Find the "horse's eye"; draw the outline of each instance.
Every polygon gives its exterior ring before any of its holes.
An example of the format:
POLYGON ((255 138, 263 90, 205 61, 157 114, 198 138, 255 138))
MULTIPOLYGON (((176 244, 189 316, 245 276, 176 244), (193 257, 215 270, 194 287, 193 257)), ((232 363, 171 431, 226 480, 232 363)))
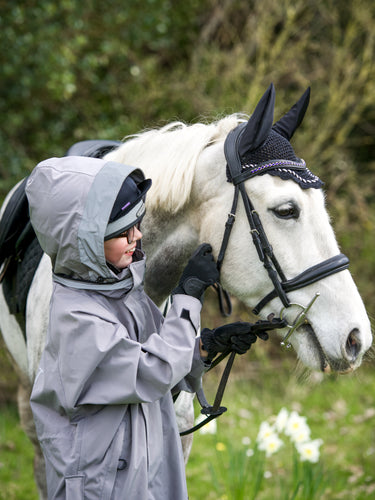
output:
POLYGON ((278 218, 285 219, 298 219, 299 215, 300 215, 300 211, 299 207, 292 202, 288 202, 272 209, 272 211, 278 218))

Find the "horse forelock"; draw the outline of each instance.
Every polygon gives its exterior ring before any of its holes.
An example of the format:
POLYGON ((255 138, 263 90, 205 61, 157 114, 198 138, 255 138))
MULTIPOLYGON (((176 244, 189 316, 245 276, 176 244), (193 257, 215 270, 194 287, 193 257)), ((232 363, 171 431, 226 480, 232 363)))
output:
POLYGON ((122 163, 136 166, 142 169, 147 177, 151 177, 153 184, 147 198, 148 209, 156 209, 176 213, 184 207, 189 201, 197 162, 202 150, 218 141, 223 141, 230 130, 237 126, 239 122, 243 120, 242 115, 234 113, 209 124, 199 123, 188 125, 182 122, 172 122, 160 128, 148 130, 125 138, 123 144, 116 150, 108 154, 105 158, 122 163))

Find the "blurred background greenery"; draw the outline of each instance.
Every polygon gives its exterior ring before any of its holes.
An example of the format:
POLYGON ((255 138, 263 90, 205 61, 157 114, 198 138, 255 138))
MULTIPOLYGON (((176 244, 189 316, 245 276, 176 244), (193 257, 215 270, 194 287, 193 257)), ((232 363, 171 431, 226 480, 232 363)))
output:
MULTIPOLYGON (((371 318, 374 314, 375 288, 375 98, 375 3, 371 0, 239 0, 185 0, 179 3, 168 0, 105 0, 59 0, 0 0, 0 199, 43 158, 62 155, 76 141, 95 138, 120 139, 127 135, 177 119, 187 122, 209 121, 234 112, 250 113, 271 81, 276 87, 276 119, 286 112, 308 86, 312 88, 311 103, 303 124, 292 141, 297 154, 305 159, 310 169, 325 181, 328 208, 342 250, 351 258, 351 271, 362 295, 371 318)), ((4 350, 0 348, 0 404, 15 399, 16 376, 10 371, 4 350)), ((281 355, 278 347, 270 342, 266 354, 273 360, 281 355)), ((254 356, 264 365, 263 354, 254 356)))

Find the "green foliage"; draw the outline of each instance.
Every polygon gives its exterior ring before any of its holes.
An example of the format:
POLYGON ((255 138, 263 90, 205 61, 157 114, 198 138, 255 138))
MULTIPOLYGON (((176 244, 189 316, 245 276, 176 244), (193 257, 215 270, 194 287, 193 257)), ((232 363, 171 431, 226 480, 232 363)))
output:
POLYGON ((216 442, 215 462, 209 464, 212 480, 212 489, 216 492, 217 498, 224 500, 255 500, 259 498, 272 498, 273 493, 269 492, 267 482, 271 482, 278 493, 274 498, 285 500, 320 500, 324 491, 328 488, 329 483, 322 463, 315 464, 300 461, 296 452, 290 454, 284 453, 282 458, 277 457, 277 467, 283 468, 283 472, 275 481, 269 481, 273 474, 268 469, 274 465, 275 457, 266 459, 265 454, 255 446, 253 450, 242 446, 238 443, 234 444, 230 441, 226 443, 216 442))
POLYGON ((0 26, 2 82, 0 110, 3 120, 0 143, 3 159, 1 172, 3 191, 8 189, 10 177, 21 177, 40 159, 52 154, 62 154, 74 141, 89 137, 120 138, 126 133, 135 132, 141 125, 137 109, 144 94, 143 83, 145 72, 152 80, 153 74, 165 71, 178 60, 189 52, 197 29, 197 20, 206 3, 195 0, 183 4, 177 9, 169 0, 148 0, 141 5, 144 12, 140 15, 139 1, 131 0, 125 3, 114 0, 105 4, 92 0, 88 2, 43 0, 24 2, 7 2, 3 0, 0 4, 1 13, 0 26), (136 94, 134 107, 132 95, 135 89, 136 94))

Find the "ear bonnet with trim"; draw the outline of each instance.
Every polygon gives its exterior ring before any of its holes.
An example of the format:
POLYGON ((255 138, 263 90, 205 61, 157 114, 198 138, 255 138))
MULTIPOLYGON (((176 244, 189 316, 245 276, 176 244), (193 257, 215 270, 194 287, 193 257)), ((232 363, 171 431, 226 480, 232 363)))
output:
MULTIPOLYGON (((273 121, 275 98, 275 90, 272 83, 259 102, 254 112, 248 121, 237 126, 241 129, 238 145, 238 151, 241 161, 241 171, 249 178, 267 173, 285 180, 290 179, 299 184, 300 188, 321 188, 324 183, 307 168, 304 160, 297 157, 289 141, 302 121, 309 103, 310 93, 310 88, 308 88, 298 102, 291 108, 289 112, 273 125, 273 121)), ((227 174, 228 181, 232 183, 232 177, 228 167, 227 174)))

